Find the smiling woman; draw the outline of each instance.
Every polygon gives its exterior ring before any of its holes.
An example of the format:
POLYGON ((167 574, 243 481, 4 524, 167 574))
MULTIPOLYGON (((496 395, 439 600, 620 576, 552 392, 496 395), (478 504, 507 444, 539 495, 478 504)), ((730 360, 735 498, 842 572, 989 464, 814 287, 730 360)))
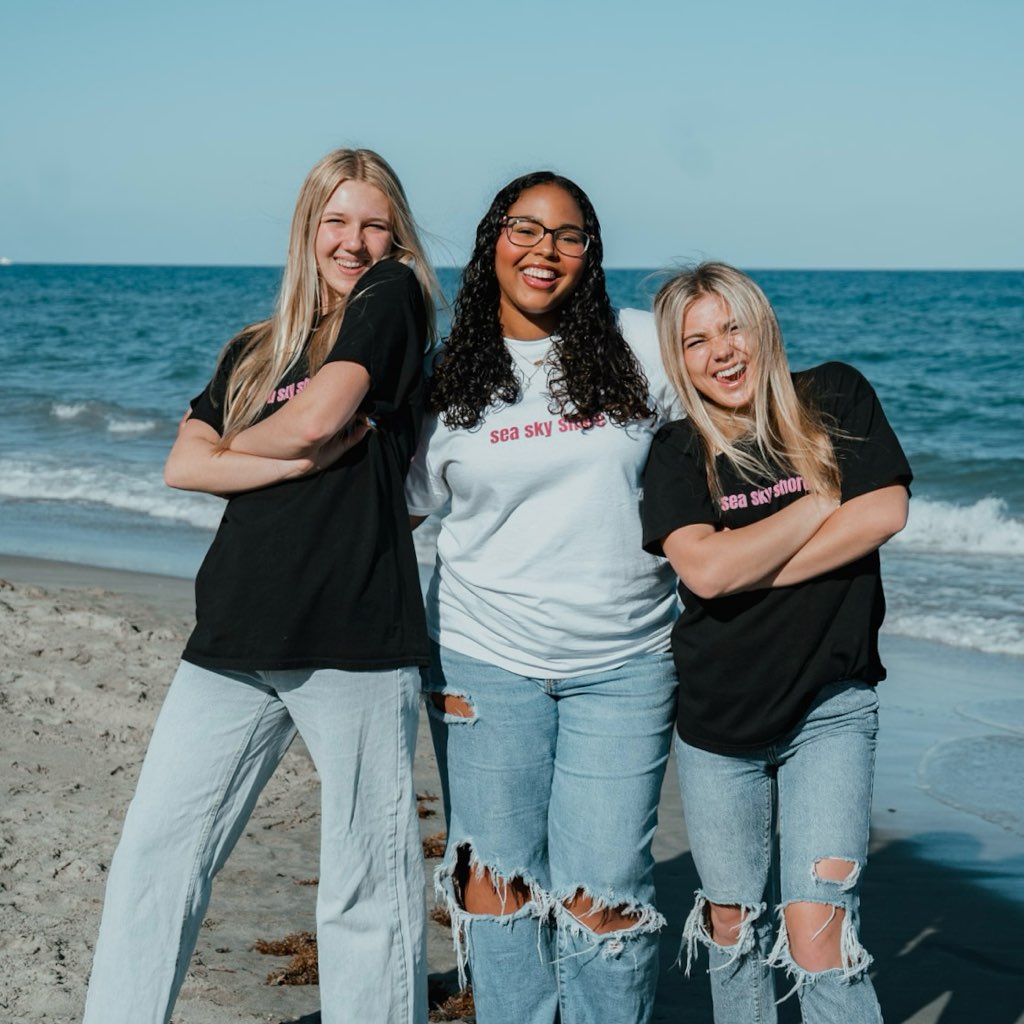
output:
POLYGON ((510 207, 495 249, 494 270, 500 293, 499 317, 506 335, 522 340, 535 340, 552 335, 557 327, 559 309, 565 298, 574 291, 584 273, 586 247, 577 240, 587 237, 582 224, 583 215, 573 198, 561 187, 551 184, 540 184, 524 191, 510 207))
POLYGON ((688 416, 663 428, 654 440, 644 478, 643 524, 646 549, 666 556, 679 576, 684 609, 672 635, 680 687, 676 753, 691 849, 703 885, 684 929, 687 972, 700 943, 708 948, 716 1023, 775 1020, 774 965, 792 977, 807 1024, 874 1024, 882 1019, 867 968, 872 961, 858 937, 859 879, 866 860, 877 721, 876 683, 885 677, 876 639, 884 613, 878 548, 906 524, 910 467, 869 383, 852 367, 833 362, 791 375, 774 310, 753 280, 725 264, 707 263, 677 275, 659 291, 655 304, 663 359, 688 416), (770 873, 779 879, 781 898, 775 944, 767 911, 770 873))
POLYGON ((390 206, 388 199, 378 187, 365 181, 350 179, 341 183, 330 196, 322 213, 314 244, 325 308, 330 308, 349 296, 356 283, 370 266, 389 255, 393 247, 390 206))
POLYGON ((427 1019, 421 855, 411 770, 418 716, 419 668, 429 660, 418 574, 401 487, 418 438, 423 408, 422 356, 432 333, 434 282, 398 179, 385 161, 369 150, 338 150, 321 159, 302 185, 292 222, 288 258, 274 317, 245 328, 226 346, 209 385, 194 399, 166 463, 165 478, 172 486, 227 496, 227 509, 196 580, 196 624, 159 717, 111 868, 86 1007, 85 1024, 135 1024, 169 1020, 209 899, 212 882, 242 831, 260 792, 299 731, 322 780, 322 841, 317 915, 322 1016, 325 1024, 360 1019, 406 1024, 427 1019))
POLYGON ((737 323, 725 301, 716 295, 704 295, 692 303, 686 310, 682 327, 682 344, 683 358, 689 378, 701 395, 719 407, 742 409, 749 405, 752 397, 752 354, 747 343, 747 331, 737 323))
POLYGON ((451 917, 462 972, 471 974, 479 1019, 490 1024, 552 1024, 556 1019, 641 1024, 650 1019, 658 970, 657 941, 664 920, 653 904, 651 841, 675 706, 675 682, 667 649, 676 607, 668 572, 639 548, 639 476, 653 433, 671 406, 670 388, 658 361, 652 317, 637 310, 613 311, 605 288, 600 224, 586 194, 575 183, 546 171, 515 180, 498 194, 478 227, 475 251, 463 275, 450 337, 436 367, 430 394, 431 417, 411 470, 406 493, 413 516, 442 511, 436 570, 427 597, 428 627, 434 641, 428 705, 445 795, 449 842, 435 883, 451 917))

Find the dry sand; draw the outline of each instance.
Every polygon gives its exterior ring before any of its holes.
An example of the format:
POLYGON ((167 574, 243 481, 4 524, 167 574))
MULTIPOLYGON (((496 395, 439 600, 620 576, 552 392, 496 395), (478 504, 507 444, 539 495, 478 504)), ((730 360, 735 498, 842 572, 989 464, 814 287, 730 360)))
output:
MULTIPOLYGON (((0 980, 0 1023, 74 1022, 80 1018, 106 872, 155 717, 191 623, 191 584, 187 581, 0 556, 0 980)), ((877 959, 873 972, 888 1022, 1006 1024, 1024 1023, 1024 816, 1016 769, 1024 766, 1024 702, 1018 662, 891 640, 885 647, 892 678, 885 684, 872 859, 865 880, 863 939, 877 959), (948 772, 950 758, 964 762, 963 773, 948 772), (986 787, 981 770, 1001 783, 986 787)), ((318 784, 299 743, 270 782, 242 839, 216 884, 207 920, 173 1019, 178 1024, 316 1024, 318 992, 314 986, 267 986, 264 979, 288 960, 256 953, 254 942, 312 928, 317 868, 318 784)), ((711 1021, 706 980, 698 970, 688 982, 671 969, 680 928, 696 884, 672 772, 666 782, 657 844, 659 901, 672 923, 663 943, 664 968, 655 1019, 668 1022, 711 1021)), ((431 922, 429 952, 432 980, 452 987, 454 962, 446 929, 431 922)), ((415 766, 418 793, 439 794, 436 767, 424 721, 415 766)), ((424 837, 443 828, 437 803, 438 815, 421 821, 424 837)), ((782 1021, 796 1020, 795 1000, 783 1005, 782 1021)))

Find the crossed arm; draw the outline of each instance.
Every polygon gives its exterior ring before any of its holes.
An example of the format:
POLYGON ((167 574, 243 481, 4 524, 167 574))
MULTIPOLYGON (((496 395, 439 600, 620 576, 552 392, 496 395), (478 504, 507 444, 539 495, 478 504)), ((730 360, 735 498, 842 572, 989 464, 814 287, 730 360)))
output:
POLYGON ((832 499, 810 494, 763 520, 738 529, 719 531, 705 523, 678 528, 663 539, 663 552, 689 590, 703 599, 725 596, 747 590, 787 586, 808 580, 853 561, 879 547, 907 524, 908 492, 902 483, 894 483, 856 497, 839 506, 832 499))
POLYGON ((302 391, 267 418, 234 436, 227 450, 218 450, 220 436, 205 422, 185 418, 165 465, 164 478, 169 487, 226 495, 264 487, 323 470, 364 437, 370 426, 356 412, 369 390, 370 378, 366 369, 359 363, 340 361, 323 366, 302 391))

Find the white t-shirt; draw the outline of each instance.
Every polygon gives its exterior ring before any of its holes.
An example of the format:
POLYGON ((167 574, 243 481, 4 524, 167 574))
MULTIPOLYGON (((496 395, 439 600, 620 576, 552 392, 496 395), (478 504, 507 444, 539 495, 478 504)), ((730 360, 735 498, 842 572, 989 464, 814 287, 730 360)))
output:
POLYGON ((448 428, 433 416, 427 422, 406 483, 409 513, 424 516, 442 510, 436 565, 426 599, 428 632, 443 646, 524 676, 558 678, 607 670, 645 653, 667 651, 677 610, 674 573, 666 561, 643 552, 641 545, 641 478, 652 436, 665 421, 679 417, 678 405, 661 364, 652 315, 628 308, 619 312, 619 326, 647 375, 657 418, 620 426, 602 415, 587 429, 550 412, 546 363, 534 371, 532 355, 542 358, 549 342, 510 342, 523 396, 515 405, 489 409, 476 429, 448 428))

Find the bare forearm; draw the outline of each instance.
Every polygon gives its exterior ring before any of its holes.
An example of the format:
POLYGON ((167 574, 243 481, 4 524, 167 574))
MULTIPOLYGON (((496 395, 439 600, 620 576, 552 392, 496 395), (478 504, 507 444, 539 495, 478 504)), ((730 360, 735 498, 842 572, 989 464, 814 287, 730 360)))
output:
POLYGON ((204 438, 191 438, 175 444, 165 466, 164 481, 171 487, 220 495, 229 495, 265 487, 307 474, 316 468, 312 460, 304 459, 283 460, 250 455, 231 451, 217 451, 215 443, 204 438))
POLYGON ((286 407, 278 413, 242 431, 231 439, 228 450, 232 453, 278 460, 306 459, 312 456, 322 441, 321 437, 309 435, 297 417, 284 415, 286 407))
POLYGON ((842 505, 794 555, 773 573, 767 574, 757 585, 764 587, 790 586, 816 577, 853 561, 878 548, 905 526, 908 509, 907 489, 901 484, 894 484, 855 498, 842 505))
POLYGON ((692 592, 703 598, 714 598, 754 588, 766 575, 777 572, 813 536, 836 507, 835 501, 821 496, 808 495, 761 521, 735 530, 713 531, 709 528, 688 527, 669 535, 663 542, 664 552, 683 581, 692 592))
POLYGON ((320 448, 341 432, 353 419, 370 386, 369 373, 359 364, 341 361, 324 365, 301 391, 270 416, 242 431, 230 440, 229 449, 236 452, 278 459, 317 458, 320 448))

